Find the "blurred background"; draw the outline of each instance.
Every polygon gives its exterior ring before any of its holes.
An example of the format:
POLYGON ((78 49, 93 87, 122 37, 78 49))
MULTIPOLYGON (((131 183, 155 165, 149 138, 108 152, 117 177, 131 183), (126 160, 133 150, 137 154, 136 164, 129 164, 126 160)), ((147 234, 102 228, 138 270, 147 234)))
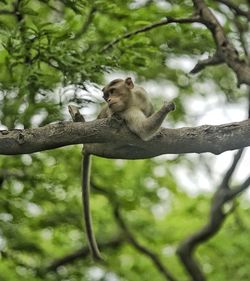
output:
MULTIPOLYGON (((250 193, 248 189, 250 160, 249 149, 240 152, 229 151, 216 156, 210 153, 182 155, 165 155, 145 160, 113 160, 93 157, 91 181, 91 204, 95 231, 99 245, 107 263, 103 265, 94 264, 88 252, 82 222, 81 183, 81 144, 27 155, 11 156, 0 156, 0 280, 7 281, 25 280, 32 281, 46 280, 75 281, 81 280, 100 281, 182 280, 245 281, 250 279, 250 266, 247 262, 250 252, 248 233, 250 226, 250 193), (200 237, 189 257, 197 266, 201 279, 187 271, 187 267, 176 253, 182 242, 195 233, 200 237), (225 200, 215 207, 216 197, 225 186, 230 190, 239 190, 229 200, 225 200), (200 233, 209 225, 214 226, 214 221, 218 222, 207 236, 200 233)), ((100 0, 62 0, 0 0, 0 130, 33 128, 64 120, 72 121, 67 109, 69 104, 77 105, 87 121, 94 120, 103 104, 101 88, 110 80, 129 76, 146 89, 152 99, 155 108, 159 108, 164 100, 174 100, 178 108, 165 119, 164 127, 175 128, 220 124, 245 120, 249 115, 249 88, 246 84, 238 88, 235 73, 225 64, 207 67, 197 74, 189 74, 198 62, 213 55, 217 49, 209 29, 200 23, 175 23, 150 26, 168 17, 179 19, 193 17, 195 11, 193 1, 137 0, 122 1, 100 0), (140 31, 144 27, 148 27, 147 31, 140 31)), ((249 63, 249 0, 209 1, 205 1, 222 26, 226 35, 245 61, 249 63)))

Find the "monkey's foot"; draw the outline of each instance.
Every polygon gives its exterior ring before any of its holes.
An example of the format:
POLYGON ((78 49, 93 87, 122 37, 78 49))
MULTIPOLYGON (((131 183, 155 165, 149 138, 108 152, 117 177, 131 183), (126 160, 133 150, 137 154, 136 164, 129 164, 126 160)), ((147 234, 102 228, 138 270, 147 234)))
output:
POLYGON ((169 102, 165 101, 164 104, 164 106, 167 112, 174 111, 176 107, 174 103, 173 102, 169 102))
POLYGON ((118 114, 114 113, 113 113, 110 119, 110 126, 115 129, 120 129, 124 123, 124 121, 118 114))

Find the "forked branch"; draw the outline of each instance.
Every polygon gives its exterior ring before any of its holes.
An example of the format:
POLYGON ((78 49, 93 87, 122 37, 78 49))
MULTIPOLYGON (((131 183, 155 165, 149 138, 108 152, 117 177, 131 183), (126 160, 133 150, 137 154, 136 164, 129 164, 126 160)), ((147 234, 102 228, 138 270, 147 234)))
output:
POLYGON ((229 183, 233 173, 240 159, 242 154, 242 149, 235 154, 235 155, 232 163, 225 175, 218 189, 215 193, 211 205, 210 216, 208 222, 199 230, 183 241, 178 248, 177 253, 186 269, 192 277, 192 281, 205 281, 206 279, 198 262, 193 255, 196 248, 202 243, 212 238, 221 228, 230 211, 226 212, 224 209, 225 204, 235 199, 237 195, 244 191, 250 184, 250 177, 247 178, 240 186, 236 187, 230 187, 229 183))

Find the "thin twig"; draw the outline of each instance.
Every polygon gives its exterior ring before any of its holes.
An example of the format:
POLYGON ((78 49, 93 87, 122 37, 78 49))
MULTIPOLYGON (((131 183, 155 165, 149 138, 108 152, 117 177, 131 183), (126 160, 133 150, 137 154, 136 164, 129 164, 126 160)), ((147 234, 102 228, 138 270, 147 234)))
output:
POLYGON ((93 20, 94 16, 95 12, 96 14, 97 9, 94 5, 90 10, 84 23, 82 27, 79 32, 77 32, 72 40, 78 40, 82 35, 86 33, 93 20))
POLYGON ((150 24, 138 29, 124 34, 125 35, 120 36, 109 43, 103 47, 100 51, 100 53, 102 53, 106 51, 124 39, 127 39, 136 35, 140 33, 143 33, 158 27, 172 23, 191 23, 200 22, 200 18, 198 17, 191 18, 175 19, 171 17, 167 17, 167 18, 154 23, 150 24))
POLYGON ((163 264, 157 254, 147 248, 139 243, 131 232, 123 219, 120 211, 119 204, 116 199, 114 195, 109 192, 105 189, 97 185, 92 181, 91 182, 91 186, 93 190, 95 190, 100 193, 107 197, 113 207, 113 213, 116 220, 126 237, 129 243, 137 250, 151 259, 151 260, 155 265, 158 270, 166 279, 166 280, 173 281, 177 281, 177 280, 171 273, 163 264))
POLYGON ((217 1, 225 5, 236 13, 237 15, 247 17, 245 18, 250 19, 250 12, 249 10, 247 11, 242 10, 239 6, 240 5, 237 5, 227 0, 219 0, 217 1))
POLYGON ((244 149, 241 149, 237 151, 237 152, 234 156, 234 158, 232 163, 230 167, 225 174, 222 181, 220 185, 222 189, 223 188, 229 188, 229 182, 232 176, 239 161, 242 155, 244 149))
POLYGON ((231 200, 238 195, 244 191, 249 187, 250 183, 250 175, 242 184, 238 186, 233 188, 231 191, 230 195, 229 196, 230 200, 231 200))
POLYGON ((121 215, 118 205, 114 209, 114 218, 115 216, 117 222, 121 228, 124 232, 128 240, 133 247, 146 256, 149 257, 156 267, 163 275, 166 279, 166 280, 173 281, 177 281, 169 271, 162 263, 157 254, 147 248, 139 243, 132 234, 129 229, 121 215))
POLYGON ((246 40, 244 35, 246 34, 247 35, 249 30, 249 26, 250 25, 246 24, 246 29, 245 31, 243 27, 238 18, 238 17, 235 17, 234 22, 236 27, 238 31, 239 36, 239 40, 240 42, 245 55, 245 57, 248 63, 250 62, 249 52, 248 48, 248 44, 246 40))
POLYGON ((3 10, 0 10, 0 15, 10 15, 15 16, 15 12, 14 11, 10 11, 5 9, 1 9, 3 10))
POLYGON ((191 74, 195 74, 199 72, 208 66, 212 66, 217 65, 223 63, 223 59, 221 57, 218 53, 216 53, 211 57, 207 59, 197 61, 199 62, 195 65, 195 66, 190 72, 191 74))
MULTIPOLYGON (((54 261, 48 266, 47 265, 46 271, 54 271, 60 266, 61 266, 73 263, 76 260, 82 258, 87 258, 89 255, 90 254, 88 245, 82 248, 70 254, 69 254, 57 259, 54 261)), ((122 245, 125 241, 124 237, 123 236, 119 236, 117 237, 104 242, 99 242, 98 244, 101 249, 108 248, 112 248, 110 249, 116 248, 122 245)))

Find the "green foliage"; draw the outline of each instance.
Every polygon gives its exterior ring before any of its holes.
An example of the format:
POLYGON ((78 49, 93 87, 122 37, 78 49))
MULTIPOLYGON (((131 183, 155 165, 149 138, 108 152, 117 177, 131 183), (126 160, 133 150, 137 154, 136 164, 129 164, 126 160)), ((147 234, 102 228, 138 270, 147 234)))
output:
MULTIPOLYGON (((119 205, 125 222, 137 241, 157 254, 163 263, 178 280, 188 280, 187 275, 174 252, 181 241, 204 225, 209 217, 211 193, 193 196, 184 192, 184 182, 176 175, 176 168, 181 167, 192 172, 201 168, 202 163, 179 156, 172 160, 162 160, 156 159, 135 161, 109 160, 95 157, 93 161, 91 205, 96 235, 100 244, 118 237, 122 240, 120 246, 108 247, 102 251, 107 260, 107 265, 94 265, 89 256, 79 258, 54 270, 47 270, 48 266, 57 259, 76 252, 86 244, 83 228, 80 183, 81 147, 75 146, 29 155, 0 157, 0 280, 9 281, 26 280, 30 281, 127 280, 131 281, 164 280, 163 276, 149 258, 137 250, 125 238, 113 214, 115 205, 119 205)), ((190 77, 188 69, 178 62, 186 59, 194 65, 200 58, 214 55, 215 46, 211 33, 200 24, 169 24, 130 36, 125 35, 168 17, 187 18, 193 16, 192 0, 179 1, 65 0, 61 1, 41 0, 6 1, 0 0, 0 124, 10 129, 45 125, 52 122, 66 119, 64 109, 68 102, 64 89, 68 86, 85 89, 87 82, 100 85, 104 82, 106 75, 118 71, 122 76, 133 75, 141 82, 152 81, 175 89, 177 110, 167 119, 170 124, 180 124, 192 116, 192 111, 185 101, 194 95, 208 98, 207 83, 213 84, 215 92, 226 102, 233 102, 245 97, 245 89, 236 89, 235 76, 225 65, 206 68, 200 74, 190 77), (115 39, 119 39, 107 48, 115 39)), ((196 256, 209 280, 220 281, 249 281, 249 265, 245 262, 249 256, 249 250, 247 233, 250 227, 249 206, 239 201, 237 212, 230 215, 220 233, 197 249, 196 256)), ((235 41, 235 26, 231 19, 232 15, 215 1, 205 1, 223 17, 226 34, 235 41)), ((234 1, 238 6, 245 7, 245 1, 234 1)), ((238 19, 243 29, 247 26, 246 21, 238 19)), ((155 101, 164 99, 158 96, 155 101)))
MULTIPOLYGON (((2 157, 1 162, 14 174, 5 180, 1 188, 0 199, 1 256, 0 273, 1 280, 44 280, 44 275, 39 275, 47 265, 54 260, 81 248, 85 241, 82 229, 80 182, 79 174, 80 152, 78 148, 65 148, 44 153, 38 153, 32 156, 8 157, 2 157)), ((130 229, 139 242, 158 253, 163 262, 178 276, 183 279, 185 275, 175 255, 175 250, 181 240, 200 228, 208 219, 210 197, 205 195, 193 198, 180 191, 175 184, 167 164, 165 168, 166 174, 161 176, 155 174, 156 163, 151 160, 130 161, 98 159, 94 158, 93 165, 92 181, 113 196, 111 201, 102 193, 93 190, 91 199, 95 230, 99 241, 107 241, 114 237, 122 234, 113 216, 112 203, 118 202, 122 211, 123 216, 130 229), (165 210, 159 213, 161 209, 165 210)), ((249 214, 249 208, 243 210, 239 209, 237 216, 231 215, 224 227, 219 234, 205 245, 199 248, 198 255, 207 275, 214 280, 246 280, 249 272, 247 262, 243 267, 242 262, 249 255, 247 238, 243 233, 250 227, 249 214), (233 256, 233 259, 224 260, 221 256, 233 256)), ((148 258, 142 255, 126 242, 118 248, 103 250, 104 254, 110 264, 110 271, 127 280, 164 280, 148 258)), ((46 280, 65 280, 70 277, 73 281, 88 275, 88 268, 91 269, 91 262, 88 257, 61 268, 55 273, 46 274, 46 280)))

